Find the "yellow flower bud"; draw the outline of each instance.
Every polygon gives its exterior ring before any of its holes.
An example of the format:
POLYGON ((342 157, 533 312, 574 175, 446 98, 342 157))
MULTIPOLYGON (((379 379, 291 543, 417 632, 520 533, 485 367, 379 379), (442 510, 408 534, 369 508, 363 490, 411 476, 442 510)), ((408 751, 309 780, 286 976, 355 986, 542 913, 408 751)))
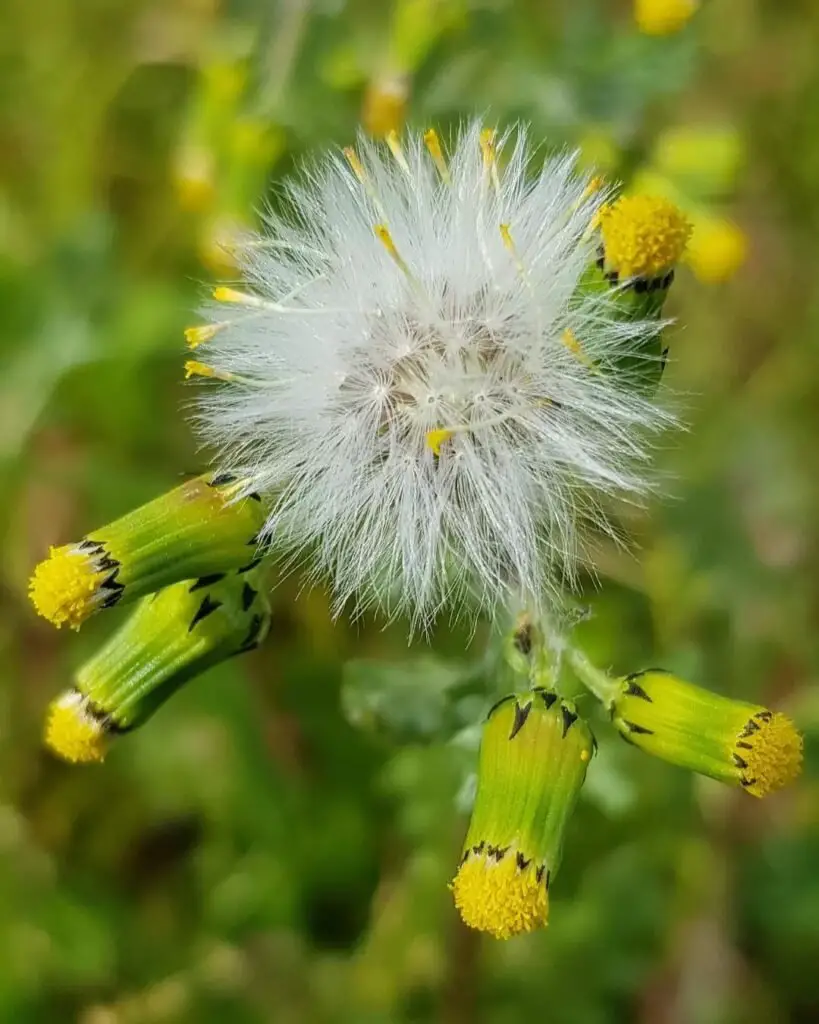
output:
POLYGON ((269 623, 269 607, 258 569, 243 573, 216 574, 172 585, 142 600, 127 621, 99 652, 77 671, 73 686, 54 700, 49 710, 44 738, 47 746, 62 759, 80 764, 103 761, 111 737, 141 726, 181 685, 212 665, 257 646, 264 637, 269 623))
POLYGON ((662 670, 655 669, 631 675, 621 681, 612 702, 612 720, 621 735, 640 749, 672 763, 720 780, 738 785, 753 795, 763 797, 791 782, 800 774, 802 763, 802 738, 788 717, 760 706, 727 698, 682 680, 662 670))
POLYGON ((548 890, 560 861, 564 832, 579 792, 595 745, 590 731, 572 706, 552 692, 538 687, 524 694, 505 698, 492 709, 483 730, 476 799, 460 866, 451 886, 456 904, 466 925, 504 939, 548 924, 548 890))
POLYGON ((211 475, 193 479, 98 530, 77 543, 51 548, 49 557, 35 568, 30 584, 30 597, 37 612, 59 628, 64 624, 76 629, 93 613, 121 602, 126 603, 180 580, 236 569, 255 561, 258 545, 257 537, 266 516, 259 495, 238 499, 237 485, 229 478, 211 475))

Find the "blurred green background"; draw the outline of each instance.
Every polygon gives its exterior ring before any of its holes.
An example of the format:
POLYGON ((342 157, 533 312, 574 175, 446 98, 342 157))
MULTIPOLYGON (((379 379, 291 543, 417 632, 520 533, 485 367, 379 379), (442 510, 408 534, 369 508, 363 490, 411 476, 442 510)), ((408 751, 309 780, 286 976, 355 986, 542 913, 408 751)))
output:
POLYGON ((819 1021, 819 589, 817 435, 819 424, 819 9, 814 1, 708 0, 678 34, 642 33, 626 0, 4 0, 0 76, 0 464, 3 567, 0 571, 0 1021, 99 1024, 179 1022, 589 1024, 762 1024, 819 1021), (593 618, 581 628, 590 653, 620 672, 660 663, 708 686, 787 709, 807 735, 805 777, 789 791, 764 803, 652 761, 597 727, 601 746, 570 833, 547 932, 501 944, 462 928, 447 891, 466 823, 457 813, 474 750, 476 702, 458 689, 479 648, 442 631, 432 652, 408 651, 402 625, 331 623, 326 594, 300 592, 296 578, 277 588, 272 636, 262 650, 198 679, 97 768, 69 768, 40 750, 43 709, 120 618, 99 616, 78 635, 55 631, 28 607, 25 581, 50 544, 69 542, 205 465, 184 422, 183 333, 208 282, 233 278, 229 246, 303 154, 350 141, 360 121, 376 134, 396 124, 447 129, 472 113, 529 121, 551 147, 572 146, 611 177, 675 196, 696 223, 689 267, 677 274, 668 383, 691 430, 661 445, 666 494, 626 522, 639 553, 600 550, 601 586, 588 585, 593 618))

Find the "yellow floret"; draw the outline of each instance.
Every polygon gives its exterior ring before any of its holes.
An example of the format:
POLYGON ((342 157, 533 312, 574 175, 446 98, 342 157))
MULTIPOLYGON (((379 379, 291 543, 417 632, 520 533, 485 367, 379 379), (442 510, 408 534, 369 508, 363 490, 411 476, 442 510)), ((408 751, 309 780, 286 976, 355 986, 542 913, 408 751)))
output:
POLYGON ((785 714, 763 711, 752 718, 737 744, 736 753, 748 765, 744 770, 744 789, 753 795, 763 797, 783 787, 793 781, 801 773, 803 757, 803 740, 790 719, 785 714))
POLYGON ((599 225, 602 238, 606 267, 625 278, 638 277, 655 277, 671 269, 678 261, 685 250, 692 228, 687 218, 673 203, 662 197, 636 195, 623 197, 600 210, 599 225))
POLYGON ((106 753, 107 736, 102 724, 86 710, 84 698, 76 691, 69 691, 61 696, 51 704, 46 725, 44 740, 47 747, 62 759, 72 763, 97 763, 103 761, 106 753))
POLYGON ((671 34, 683 28, 698 8, 698 0, 635 0, 634 9, 635 20, 640 30, 645 34, 661 36, 671 34))
POLYGON ((425 437, 426 445, 432 451, 435 456, 440 456, 442 445, 453 436, 454 431, 447 428, 438 428, 427 431, 425 437))
POLYGON ((513 851, 507 850, 498 861, 496 853, 470 853, 460 867, 451 885, 456 905, 464 921, 469 927, 486 932, 499 939, 505 939, 546 926, 548 914, 548 896, 542 868, 538 869, 533 861, 520 860, 513 851))
POLYGON ((93 563, 85 553, 72 546, 51 547, 48 558, 37 565, 29 584, 30 598, 37 612, 59 628, 65 623, 76 630, 95 610, 99 585, 105 574, 96 570, 93 563))
POLYGON ((227 371, 223 371, 199 361, 193 360, 189 360, 184 363, 185 379, 189 379, 193 376, 215 379, 223 381, 229 381, 233 379, 233 375, 227 371))
POLYGON ((209 341, 223 328, 224 323, 215 323, 189 327, 185 329, 184 334, 187 345, 189 349, 193 350, 200 345, 209 341))

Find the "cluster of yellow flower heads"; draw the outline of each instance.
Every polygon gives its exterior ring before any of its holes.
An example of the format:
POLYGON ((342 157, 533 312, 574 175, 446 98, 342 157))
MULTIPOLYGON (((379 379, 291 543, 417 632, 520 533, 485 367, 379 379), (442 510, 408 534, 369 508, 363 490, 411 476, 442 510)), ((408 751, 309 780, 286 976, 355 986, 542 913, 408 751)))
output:
MULTIPOLYGON (((140 600, 130 620, 51 705, 45 729, 45 744, 67 761, 86 763, 103 760, 111 736, 139 726, 178 686, 210 664, 254 647, 264 635, 269 614, 256 574, 260 558, 254 550, 264 518, 258 494, 237 498, 232 479, 211 478, 194 480, 76 543, 55 549, 34 571, 30 590, 36 610, 55 625, 78 628, 90 615, 118 603, 140 600)), ((536 682, 540 664, 536 645, 519 643, 519 625, 513 643, 524 666, 521 692, 499 701, 490 711, 483 732, 476 800, 460 863, 450 888, 465 924, 503 940, 547 925, 549 892, 559 865, 567 826, 597 744, 574 704, 536 682)), ((796 779, 802 765, 802 738, 785 714, 717 695, 658 669, 600 683, 602 673, 585 673, 581 658, 577 675, 607 705, 615 729, 632 745, 668 762, 739 787, 753 796, 764 797, 796 779)), ((744 258, 745 240, 739 228, 718 218, 686 215, 661 188, 655 193, 626 194, 602 207, 592 228, 600 235, 599 275, 620 294, 653 295, 668 286, 676 266, 686 258, 703 280, 722 280, 744 258)), ((370 133, 392 137, 403 119, 407 84, 399 79, 370 86, 363 114, 370 133)), ((658 35, 678 30, 697 8, 693 0, 636 0, 635 15, 642 31, 658 35)), ((209 202, 207 162, 199 154, 180 178, 181 197, 193 207, 209 202)), ((221 328, 207 325, 185 332, 191 349, 208 340, 221 328)), ((215 376, 208 365, 192 360, 185 366, 189 375, 215 376)), ((426 442, 437 455, 449 431, 431 431, 426 442)), ((237 292, 218 288, 217 299, 236 302, 237 292)), ((566 341, 581 358, 581 342, 571 337, 566 341)), ((641 312, 658 313, 649 303, 641 312)))
POLYGON ((45 744, 61 758, 77 764, 103 761, 112 736, 140 726, 183 683, 211 665, 258 645, 267 629, 269 607, 260 576, 262 569, 257 536, 264 518, 260 501, 252 496, 239 501, 232 481, 212 475, 193 479, 102 528, 77 543, 56 548, 34 569, 29 592, 37 612, 58 628, 65 624, 78 630, 89 617, 117 604, 135 605, 130 617, 99 651, 76 671, 73 684, 51 703, 46 722, 45 744))
MULTIPOLYGON (((457 909, 468 926, 503 940, 548 925, 549 893, 560 859, 565 831, 596 745, 587 725, 578 716, 576 708, 551 691, 538 687, 500 701, 490 712, 483 730, 476 800, 459 867, 451 885, 457 909)), ((656 668, 618 680, 606 679, 582 657, 578 664, 595 673, 594 692, 608 704, 614 726, 629 743, 665 761, 736 786, 756 797, 765 797, 792 782, 802 770, 802 737, 785 714, 718 695, 656 668)))

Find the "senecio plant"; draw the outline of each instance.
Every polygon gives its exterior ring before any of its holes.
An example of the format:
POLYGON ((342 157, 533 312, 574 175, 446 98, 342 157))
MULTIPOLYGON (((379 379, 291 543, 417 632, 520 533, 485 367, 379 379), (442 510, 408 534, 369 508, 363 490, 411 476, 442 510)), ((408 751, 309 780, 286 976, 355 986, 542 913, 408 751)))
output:
POLYGON ((71 762, 101 762, 112 737, 139 726, 185 681, 214 663, 253 648, 263 639, 270 616, 262 575, 268 558, 305 566, 309 578, 330 581, 337 613, 345 606, 405 615, 412 629, 428 632, 441 612, 492 621, 514 693, 494 703, 483 728, 474 811, 451 891, 465 923, 503 939, 544 925, 567 825, 596 745, 576 706, 556 691, 558 657, 606 708, 619 735, 647 753, 763 797, 794 779, 801 766, 801 737, 785 715, 718 695, 657 669, 611 679, 569 641, 562 595, 572 593, 590 532, 617 534, 606 511, 616 498, 638 501, 650 490, 651 439, 674 423, 656 396, 665 363, 663 304, 691 229, 679 210, 661 197, 617 195, 598 180, 578 175, 571 157, 548 159, 537 168, 524 129, 504 136, 475 124, 462 132, 447 155, 435 131, 403 141, 395 135, 329 156, 287 187, 288 217, 270 215, 264 235, 249 239, 238 253, 246 286, 216 288, 205 324, 189 329, 187 375, 206 379, 196 417, 202 439, 218 450, 217 468, 72 544, 53 549, 31 579, 32 603, 53 625, 79 628, 88 617, 114 605, 134 603, 133 615, 51 706, 45 733, 49 748, 71 762))

